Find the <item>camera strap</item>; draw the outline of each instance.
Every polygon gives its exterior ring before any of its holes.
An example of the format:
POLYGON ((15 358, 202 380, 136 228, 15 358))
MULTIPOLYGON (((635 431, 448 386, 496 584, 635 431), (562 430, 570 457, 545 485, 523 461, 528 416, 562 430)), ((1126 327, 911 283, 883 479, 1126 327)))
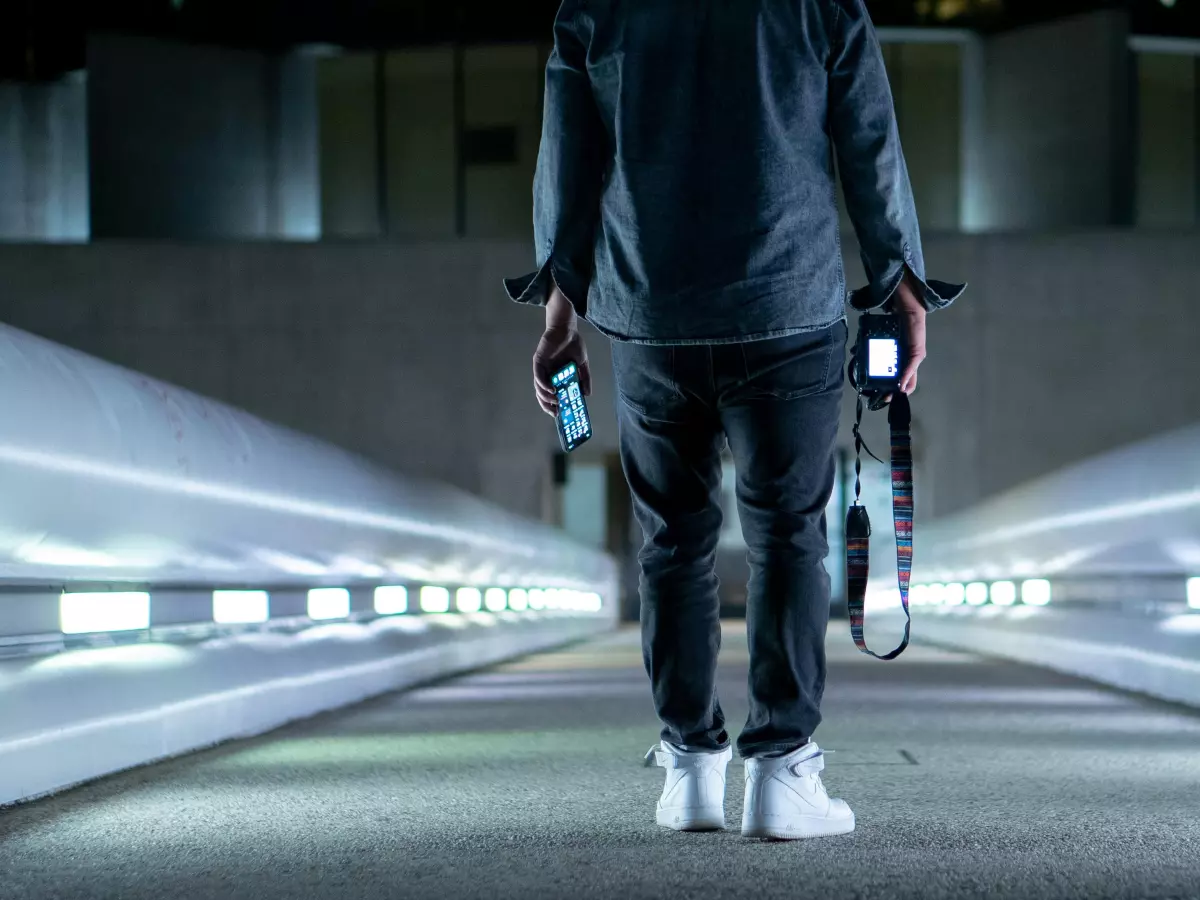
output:
POLYGON ((869 649, 864 638, 865 601, 869 572, 869 540, 871 528, 867 510, 861 503, 861 453, 864 448, 874 458, 878 460, 861 439, 861 426, 864 401, 861 393, 857 397, 856 422, 853 432, 855 440, 855 499, 847 514, 845 534, 847 553, 847 598, 851 635, 857 647, 864 653, 884 661, 896 659, 907 647, 910 639, 911 617, 909 606, 909 587, 912 557, 913 517, 913 472, 911 442, 911 409, 907 395, 896 391, 889 405, 891 488, 896 544, 898 585, 902 605, 906 618, 903 640, 896 649, 882 656, 869 649))

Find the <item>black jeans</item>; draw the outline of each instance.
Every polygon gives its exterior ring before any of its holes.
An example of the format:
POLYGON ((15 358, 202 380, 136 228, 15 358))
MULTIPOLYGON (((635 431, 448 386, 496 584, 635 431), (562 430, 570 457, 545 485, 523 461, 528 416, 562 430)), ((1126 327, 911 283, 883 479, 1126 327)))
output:
POLYGON ((744 757, 790 750, 804 743, 818 726, 826 671, 824 644, 830 605, 825 509, 833 488, 847 327, 844 321, 822 331, 743 344, 659 346, 614 343, 621 456, 645 540, 639 558, 643 651, 665 740, 692 750, 721 750, 730 743, 715 685, 720 635, 716 553, 722 517, 719 501, 722 445, 727 438, 737 473, 737 501, 750 564, 747 603, 750 713, 737 747, 744 757))

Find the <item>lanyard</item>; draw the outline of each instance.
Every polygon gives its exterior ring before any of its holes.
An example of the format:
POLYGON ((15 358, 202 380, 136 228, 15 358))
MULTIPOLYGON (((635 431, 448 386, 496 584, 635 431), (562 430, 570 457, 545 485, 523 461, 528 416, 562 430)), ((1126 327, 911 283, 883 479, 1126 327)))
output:
POLYGON ((891 489, 896 542, 898 587, 906 620, 903 639, 899 646, 888 654, 881 656, 868 648, 864 636, 865 598, 869 572, 869 553, 870 521, 865 506, 861 505, 861 452, 864 448, 874 458, 878 459, 863 443, 860 429, 863 412, 863 399, 861 393, 857 399, 855 436, 855 499, 847 514, 845 535, 847 551, 847 597, 851 634, 856 645, 862 652, 881 660, 894 660, 905 650, 910 640, 911 618, 909 606, 909 586, 912 560, 913 484, 911 441, 911 409, 907 395, 897 391, 890 402, 888 415, 891 449, 891 489))

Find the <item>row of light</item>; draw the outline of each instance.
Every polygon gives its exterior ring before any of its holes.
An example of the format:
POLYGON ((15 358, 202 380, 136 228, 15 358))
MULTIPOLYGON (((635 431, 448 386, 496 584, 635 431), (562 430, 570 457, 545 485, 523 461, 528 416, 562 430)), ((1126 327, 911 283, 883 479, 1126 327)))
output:
MULTIPOLYGON (((1051 583, 1044 579, 1032 579, 1021 582, 1019 589, 1013 581, 1000 581, 989 584, 981 582, 970 583, 926 584, 913 585, 910 591, 910 603, 914 606, 983 606, 989 603, 1001 607, 1010 607, 1016 604, 1019 597, 1023 604, 1037 607, 1049 605, 1052 595, 1051 583)), ((1189 609, 1200 611, 1200 577, 1191 577, 1186 582, 1186 598, 1189 609)))
MULTIPOLYGON (((433 614, 455 612, 465 613, 539 610, 561 610, 579 612, 600 612, 603 600, 597 593, 558 589, 459 588, 453 595, 446 587, 422 586, 419 591, 417 601, 421 612, 433 614)), ((101 592, 97 593, 62 593, 60 600, 60 623, 63 634, 85 634, 105 632, 146 630, 150 627, 150 594, 146 592, 101 592)), ((218 624, 253 624, 266 622, 270 614, 270 599, 267 590, 217 590, 212 593, 212 620, 218 624)), ((316 621, 347 619, 351 613, 350 591, 344 588, 316 588, 307 592, 307 616, 316 621)), ((382 617, 409 613, 409 590, 403 586, 381 586, 374 590, 374 612, 382 617)))
POLYGON ((1019 596, 1021 603, 1030 606, 1045 606, 1050 603, 1052 593, 1050 581, 1042 579, 1031 579, 1022 582, 1019 586, 1013 581, 1000 581, 992 583, 976 582, 968 584, 956 583, 943 584, 939 583, 913 585, 910 591, 910 603, 914 606, 983 606, 989 603, 999 607, 1010 607, 1016 604, 1019 596))

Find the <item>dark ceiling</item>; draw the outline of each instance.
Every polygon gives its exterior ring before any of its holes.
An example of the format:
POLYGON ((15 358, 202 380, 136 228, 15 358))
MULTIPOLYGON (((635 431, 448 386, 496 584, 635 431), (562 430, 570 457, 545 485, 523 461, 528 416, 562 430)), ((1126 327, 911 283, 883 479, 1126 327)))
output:
MULTIPOLYGON (((0 79, 48 80, 83 66, 87 33, 97 31, 124 31, 188 41, 277 50, 301 43, 327 43, 353 48, 398 47, 459 41, 469 43, 547 40, 558 0, 301 0, 0 0, 0 79)), ((1200 0, 1176 0, 1169 9, 1161 0, 1127 0, 1123 3, 1092 0, 1004 0, 1003 13, 980 20, 965 18, 939 24, 997 30, 1102 7, 1127 6, 1132 14, 1135 33, 1200 36, 1200 0)), ((914 0, 866 0, 876 22, 882 26, 925 24, 916 15, 914 0)))

